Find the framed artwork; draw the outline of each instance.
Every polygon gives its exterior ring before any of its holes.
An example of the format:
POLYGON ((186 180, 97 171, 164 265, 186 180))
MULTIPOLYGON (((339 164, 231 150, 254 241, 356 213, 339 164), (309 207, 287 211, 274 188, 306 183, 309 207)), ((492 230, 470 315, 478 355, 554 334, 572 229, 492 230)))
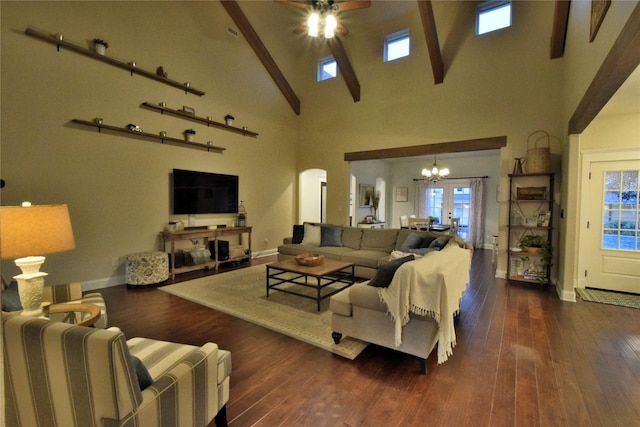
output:
POLYGON ((592 0, 591 3, 590 31, 590 42, 593 42, 602 23, 611 2, 611 0, 592 0))
POLYGON ((186 113, 195 115, 195 109, 191 107, 185 106, 184 105, 182 111, 186 113))
POLYGON ((516 196, 517 200, 545 200, 546 192, 546 187, 518 187, 516 190, 516 196))
POLYGON ((408 187, 397 187, 396 190, 396 202, 407 202, 408 200, 408 187))
POLYGON ((369 207, 373 205, 374 186, 370 184, 359 184, 359 207, 369 207))
POLYGON ((540 212, 538 215, 537 222, 537 226, 540 227, 548 227, 550 223, 550 220, 551 214, 548 210, 544 212, 540 212))

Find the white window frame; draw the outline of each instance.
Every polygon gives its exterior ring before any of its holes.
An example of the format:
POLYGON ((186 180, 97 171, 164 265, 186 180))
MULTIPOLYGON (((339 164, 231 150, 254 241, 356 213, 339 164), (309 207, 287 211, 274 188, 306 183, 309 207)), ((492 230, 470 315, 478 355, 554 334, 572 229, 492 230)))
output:
POLYGON ((511 27, 512 23, 513 6, 511 0, 490 0, 477 5, 476 22, 476 35, 482 35, 486 34, 507 28, 511 27), (480 22, 482 15, 496 11, 507 6, 509 7, 509 20, 508 25, 501 27, 488 30, 481 33, 480 30, 480 22))
POLYGON ((404 58, 410 56, 411 46, 411 39, 409 29, 405 29, 386 36, 384 39, 384 47, 383 62, 389 62, 404 58), (389 45, 404 39, 407 39, 409 45, 407 54, 403 56, 400 56, 389 59, 389 45))
POLYGON ((317 72, 317 81, 323 81, 332 79, 337 77, 338 73, 338 69, 336 59, 332 56, 329 56, 319 59, 318 63, 317 72), (324 67, 328 64, 333 62, 336 66, 336 75, 334 76, 325 77, 324 67))

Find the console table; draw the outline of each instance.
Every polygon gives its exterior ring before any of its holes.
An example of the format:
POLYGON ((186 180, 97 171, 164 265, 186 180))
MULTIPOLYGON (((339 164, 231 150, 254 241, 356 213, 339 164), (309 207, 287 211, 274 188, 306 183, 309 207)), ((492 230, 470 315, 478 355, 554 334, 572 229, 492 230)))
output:
POLYGON ((194 229, 174 232, 166 231, 162 232, 161 235, 163 242, 163 246, 167 242, 171 242, 170 257, 170 270, 171 278, 175 280, 175 274, 185 272, 209 268, 213 268, 217 270, 220 264, 231 262, 235 262, 251 258, 251 237, 252 227, 226 227, 228 228, 206 229, 194 229), (175 242, 179 240, 190 240, 193 239, 203 239, 206 248, 208 248, 208 242, 214 238, 216 251, 215 256, 210 262, 189 266, 175 267, 175 242), (226 260, 219 260, 218 241, 218 237, 235 235, 239 236, 240 244, 242 244, 242 237, 245 232, 248 236, 248 250, 246 254, 242 256, 231 257, 226 260))

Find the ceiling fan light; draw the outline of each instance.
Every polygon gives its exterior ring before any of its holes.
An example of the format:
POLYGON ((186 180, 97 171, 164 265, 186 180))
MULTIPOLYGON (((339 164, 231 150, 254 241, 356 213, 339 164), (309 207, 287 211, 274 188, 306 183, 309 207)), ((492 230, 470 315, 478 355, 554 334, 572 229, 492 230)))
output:
POLYGON ((431 171, 427 170, 429 169, 423 168, 422 171, 422 175, 426 177, 430 177, 431 175, 431 171))
POLYGON ((314 12, 309 16, 309 17, 307 21, 308 31, 308 35, 312 37, 317 37, 318 35, 319 17, 318 13, 314 12))
POLYGON ((325 19, 324 34, 325 38, 330 38, 334 37, 335 33, 335 30, 337 26, 337 22, 335 18, 332 14, 328 14, 325 19))

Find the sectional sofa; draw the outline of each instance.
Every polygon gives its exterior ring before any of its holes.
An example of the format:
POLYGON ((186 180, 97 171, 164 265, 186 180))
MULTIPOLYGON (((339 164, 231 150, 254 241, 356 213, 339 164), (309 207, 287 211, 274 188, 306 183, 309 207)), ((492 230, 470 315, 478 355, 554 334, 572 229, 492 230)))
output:
POLYGON ((470 245, 459 237, 437 232, 418 231, 411 229, 373 229, 324 224, 307 223, 294 226, 293 236, 285 238, 278 248, 278 260, 282 261, 304 253, 322 254, 327 258, 353 262, 355 267, 355 276, 369 280, 374 277, 379 267, 388 263, 392 252, 396 251, 421 255, 440 250, 449 245, 456 245, 462 248, 473 250, 470 245))

